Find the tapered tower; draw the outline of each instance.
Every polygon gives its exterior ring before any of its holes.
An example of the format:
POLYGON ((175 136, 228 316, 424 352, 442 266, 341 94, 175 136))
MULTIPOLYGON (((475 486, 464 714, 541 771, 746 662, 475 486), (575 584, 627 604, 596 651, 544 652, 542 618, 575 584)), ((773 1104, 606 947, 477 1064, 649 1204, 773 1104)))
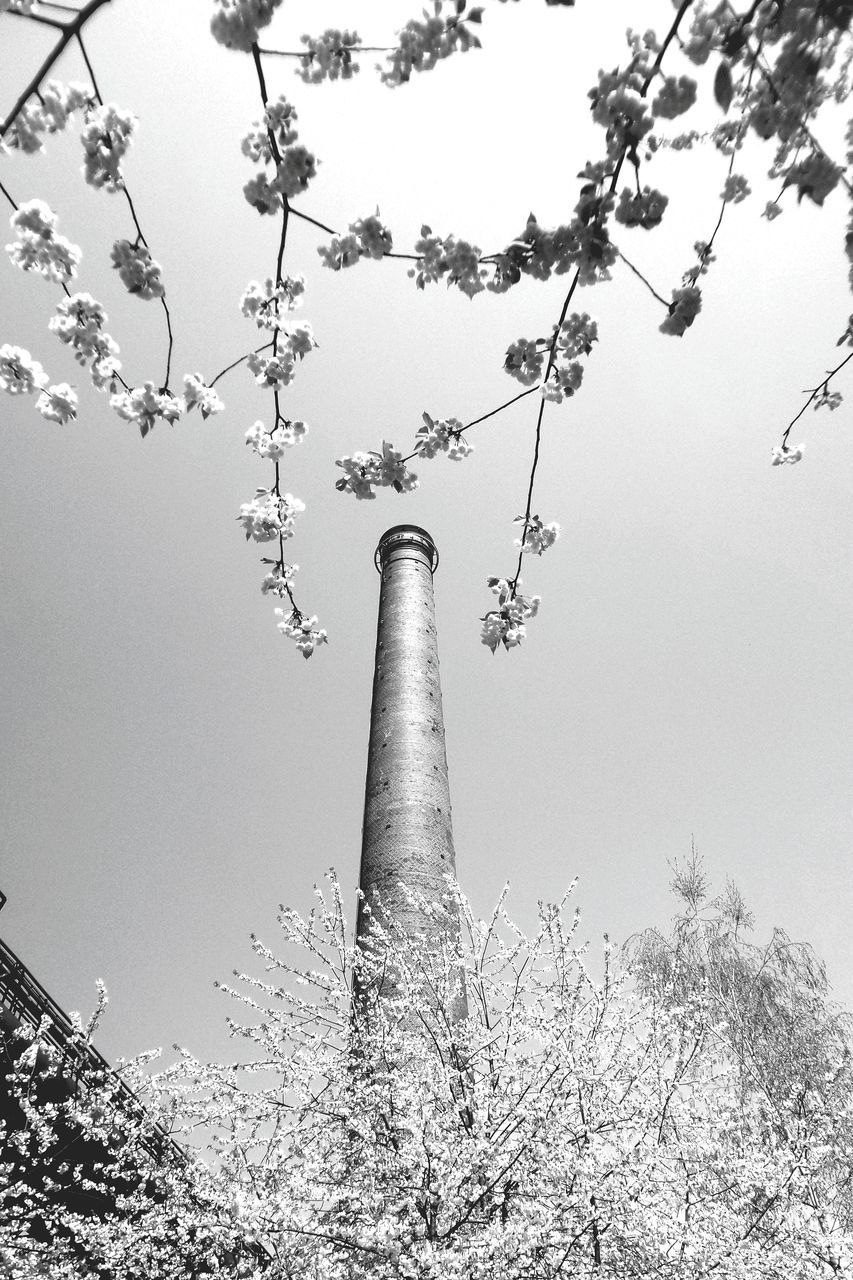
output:
POLYGON ((380 540, 375 557, 381 580, 359 884, 364 896, 359 905, 356 936, 363 943, 369 934, 372 915, 364 909, 378 889, 383 908, 413 933, 427 932, 436 926, 407 901, 402 885, 423 895, 430 902, 440 902, 447 892, 445 874, 456 874, 434 607, 433 578, 439 555, 430 534, 415 525, 399 525, 388 530, 380 540))

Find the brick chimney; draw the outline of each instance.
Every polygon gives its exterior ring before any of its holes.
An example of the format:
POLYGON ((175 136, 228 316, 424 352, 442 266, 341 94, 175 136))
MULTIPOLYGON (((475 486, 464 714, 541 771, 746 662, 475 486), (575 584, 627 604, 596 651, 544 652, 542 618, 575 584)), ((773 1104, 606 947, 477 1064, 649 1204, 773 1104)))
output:
MULTIPOLYGON (((446 893, 445 873, 456 874, 433 596, 433 578, 439 555, 430 534, 415 525, 399 525, 388 530, 381 538, 374 558, 381 580, 359 884, 364 896, 358 908, 357 937, 361 943, 368 938, 372 916, 363 909, 378 889, 383 908, 413 933, 435 932, 435 924, 408 903, 399 885, 421 892, 428 901, 440 901, 446 893)), ((454 1019, 467 1013, 464 991, 452 1015, 454 1019)))

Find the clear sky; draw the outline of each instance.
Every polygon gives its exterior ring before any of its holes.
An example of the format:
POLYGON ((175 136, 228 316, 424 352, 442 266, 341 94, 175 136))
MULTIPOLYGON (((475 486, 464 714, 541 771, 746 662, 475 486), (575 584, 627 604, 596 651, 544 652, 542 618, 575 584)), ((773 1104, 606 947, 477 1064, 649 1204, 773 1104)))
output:
MULTIPOLYGON (((477 909, 486 912, 506 879, 522 925, 576 875, 586 937, 617 939, 668 917, 668 861, 688 855, 693 835, 715 885, 733 877, 757 916, 756 937, 779 925, 823 954, 838 997, 851 1001, 851 623, 853 619, 853 516, 849 410, 807 415, 794 434, 809 447, 798 467, 770 467, 772 445, 829 364, 850 310, 841 193, 820 210, 790 198, 772 226, 762 219, 770 154, 750 145, 744 162, 756 194, 727 212, 698 320, 683 340, 659 335, 660 307, 626 268, 579 298, 601 329, 580 395, 548 410, 534 510, 564 529, 556 548, 526 567, 525 586, 544 600, 522 649, 493 656, 478 641, 488 575, 513 571, 513 517, 523 510, 535 418, 532 398, 473 431, 470 460, 423 462, 418 492, 359 503, 334 491, 336 457, 387 440, 410 446, 423 411, 470 420, 519 390, 500 367, 509 342, 551 332, 567 281, 525 282, 503 298, 413 287, 402 262, 365 263, 337 276, 320 267, 321 232, 295 221, 285 263, 309 280, 304 311, 319 341, 288 396, 289 411, 311 424, 309 440, 286 460, 286 486, 308 504, 288 549, 299 566, 297 599, 328 628, 331 643, 306 663, 279 634, 260 588, 262 548, 246 544, 235 515, 269 475, 242 440, 268 403, 244 370, 222 381, 227 413, 202 423, 196 414, 143 440, 95 394, 46 326, 60 292, 0 262, 0 340, 26 345, 56 379, 81 385, 80 420, 65 428, 41 421, 29 400, 0 401, 2 741, 0 886, 8 896, 0 932, 65 1007, 91 1009, 98 976, 112 996, 100 1043, 111 1056, 179 1040, 200 1054, 228 1054, 224 1001, 212 983, 251 963, 250 930, 274 943, 276 903, 309 904, 312 884, 332 865, 351 892, 357 878, 378 583, 372 551, 386 526, 408 520, 429 528, 441 551, 436 597, 458 869, 477 909)), ((674 10, 663 0, 582 0, 573 8, 487 4, 481 51, 453 59, 391 93, 367 65, 353 83, 305 87, 285 61, 269 66, 270 87, 296 103, 303 140, 323 162, 301 208, 336 229, 379 208, 400 250, 411 249, 422 222, 496 250, 520 232, 531 209, 545 225, 567 221, 577 197, 577 171, 602 148, 585 99, 599 69, 625 61, 625 25, 665 27, 674 10)), ((246 204, 241 187, 254 171, 238 142, 260 109, 251 60, 212 43, 207 0, 114 0, 91 25, 88 43, 105 98, 137 112, 142 124, 125 172, 147 237, 164 272, 175 327, 177 372, 214 373, 260 340, 237 306, 246 283, 273 273, 278 229, 246 204)), ((45 197, 84 254, 79 284, 104 302, 131 382, 162 377, 164 347, 160 308, 123 295, 108 262, 112 239, 132 234, 124 202, 84 186, 74 131, 36 158, 0 157, 0 177, 18 200, 45 197)), ((656 161, 647 177, 672 197, 661 230, 624 232, 623 249, 667 296, 714 225, 727 161, 703 147, 656 161)), ((266 43, 294 49, 302 31, 347 24, 378 45, 418 5, 286 2, 266 43)), ((0 16, 5 109, 42 52, 19 18, 0 16)), ((827 123, 824 145, 842 153, 836 121, 827 123)), ((80 78, 80 61, 69 53, 61 77, 80 78)), ((706 83, 703 121, 719 117, 706 83)))

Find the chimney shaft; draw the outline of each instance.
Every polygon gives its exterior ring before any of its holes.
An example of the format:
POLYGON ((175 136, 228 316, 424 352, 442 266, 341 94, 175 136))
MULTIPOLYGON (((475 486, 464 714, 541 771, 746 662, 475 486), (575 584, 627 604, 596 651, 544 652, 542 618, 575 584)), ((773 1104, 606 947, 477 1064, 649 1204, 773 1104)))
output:
POLYGON ((359 886, 365 897, 359 903, 357 933, 359 940, 367 938, 371 918, 363 909, 378 889, 383 907, 412 933, 435 929, 405 899, 399 884, 422 893, 429 902, 440 901, 446 892, 445 874, 456 875, 439 671, 432 579, 439 557, 431 535, 414 525, 391 527, 381 539, 375 556, 381 582, 359 886))

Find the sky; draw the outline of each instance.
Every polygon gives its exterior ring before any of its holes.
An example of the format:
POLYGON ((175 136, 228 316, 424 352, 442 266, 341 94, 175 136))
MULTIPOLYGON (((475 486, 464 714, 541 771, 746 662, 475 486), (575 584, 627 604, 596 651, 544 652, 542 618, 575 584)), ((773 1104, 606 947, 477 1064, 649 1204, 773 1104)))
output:
MULTIPOLYGON (((7 894, 0 934, 64 1007, 89 1012, 101 977, 111 996, 98 1044, 111 1058, 178 1041, 201 1056, 228 1057, 227 1004, 212 984, 252 965, 250 932, 275 945, 277 903, 309 907, 314 884, 333 866, 352 901, 357 880, 378 588, 372 552, 386 527, 409 520, 430 530, 442 555, 435 590, 458 873, 478 912, 486 913, 508 880, 511 912, 524 927, 572 881, 592 950, 669 919, 671 864, 696 845, 715 889, 734 879, 756 917, 756 941, 778 926, 818 949, 839 999, 851 1003, 850 633, 853 622, 853 489, 848 408, 805 416, 794 430, 807 452, 797 467, 770 467, 772 448, 809 389, 834 362, 850 309, 842 195, 819 209, 786 196, 784 216, 766 223, 768 150, 750 143, 742 162, 755 194, 727 211, 697 322, 681 340, 658 333, 662 308, 624 266, 578 301, 600 324, 582 391, 564 406, 548 406, 533 510, 563 527, 555 548, 525 566, 524 589, 543 598, 522 648, 493 656, 479 643, 479 620, 492 603, 485 578, 514 570, 513 519, 524 507, 535 423, 533 396, 471 431, 471 458, 423 462, 417 492, 360 503, 335 491, 337 457, 388 440, 409 450, 423 412, 471 420, 520 390, 501 370, 509 342, 551 332, 567 280, 526 281, 503 297, 414 288, 403 261, 365 262, 339 275, 323 269, 316 251, 329 237, 294 219, 284 266, 307 277, 304 311, 319 341, 288 395, 288 412, 310 423, 308 441, 286 459, 285 486, 307 503, 288 551, 299 566, 297 600, 329 630, 329 644, 306 663, 276 630, 271 603, 260 594, 262 546, 247 545, 235 516, 269 472, 242 442, 268 401, 242 368, 219 383, 226 413, 140 435, 113 415, 46 327, 59 290, 0 261, 0 341, 27 346, 55 379, 80 385, 81 415, 66 428, 42 421, 24 397, 0 402, 0 659, 0 888, 7 894)), ((352 83, 304 86, 288 60, 268 61, 270 92, 285 92, 299 111, 300 138, 323 162, 298 208, 337 230, 379 208, 399 251, 410 251, 423 223, 497 250, 521 231, 531 210, 545 226, 569 220, 580 169, 602 149, 585 97, 600 68, 625 63, 625 26, 665 28, 674 10, 663 0, 552 7, 528 1, 485 6, 482 49, 452 59, 394 92, 381 85, 370 57, 352 83)), ((125 174, 154 257, 162 264, 176 337, 175 369, 212 375, 260 341, 237 305, 247 282, 273 273, 278 229, 248 206, 241 189, 254 171, 239 143, 260 108, 251 60, 213 44, 208 0, 114 0, 92 22, 86 41, 105 98, 135 111, 141 123, 125 174)), ((129 381, 161 380, 165 348, 160 307, 124 295, 108 264, 112 240, 133 234, 123 200, 85 186, 73 130, 37 157, 0 156, 0 178, 18 201, 44 197, 84 256, 78 285, 104 301, 129 381)), ((662 228, 624 232, 623 250, 667 297, 716 221, 727 160, 702 146, 657 158, 644 177, 671 196, 662 228)), ((285 2, 263 43, 293 50, 302 32, 354 23, 365 42, 380 45, 418 5, 285 2)), ((3 111, 45 50, 21 19, 0 15, 3 111)), ((697 128, 720 119, 704 76, 697 128)), ((839 121, 827 120, 822 142, 841 154, 839 121)), ((72 49, 58 71, 64 80, 84 73, 72 49)))

